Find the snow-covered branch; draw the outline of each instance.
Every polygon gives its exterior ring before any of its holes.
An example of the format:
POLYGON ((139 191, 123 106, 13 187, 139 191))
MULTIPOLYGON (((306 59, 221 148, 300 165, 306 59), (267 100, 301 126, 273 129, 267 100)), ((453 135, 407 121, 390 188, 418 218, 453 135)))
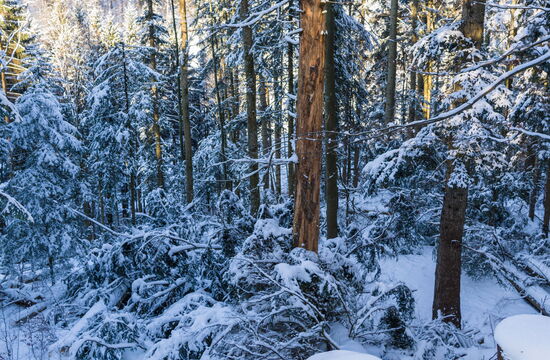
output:
POLYGON ((262 19, 266 15, 280 8, 289 2, 287 0, 283 0, 267 9, 250 14, 248 18, 243 21, 239 23, 227 24, 222 25, 222 27, 231 28, 239 28, 248 27, 252 26, 262 19))
POLYGON ((483 4, 486 6, 494 7, 502 9, 508 9, 515 10, 513 9, 530 10, 535 10, 550 11, 550 8, 538 6, 530 5, 519 5, 499 4, 490 2, 486 3, 482 3, 480 2, 478 3, 483 4))
MULTIPOLYGON (((528 62, 518 66, 503 74, 477 94, 463 104, 451 110, 444 112, 439 115, 429 119, 416 121, 401 125, 393 125, 376 131, 375 135, 369 136, 369 138, 375 138, 380 136, 384 133, 396 131, 413 127, 423 126, 443 121, 453 117, 469 109, 480 100, 497 88, 501 84, 508 79, 530 68, 546 62, 550 60, 550 50, 542 55, 528 62)), ((364 133, 354 134, 355 135, 366 135, 365 131, 364 133)), ((547 135, 541 134, 539 134, 545 136, 547 135)))
POLYGON ((8 208, 10 205, 14 206, 17 210, 21 211, 27 218, 30 222, 34 222, 34 220, 32 216, 25 207, 21 204, 15 199, 1 190, 0 191, 0 196, 3 197, 7 200, 7 204, 3 211, 2 210, 1 214, 6 213, 8 208))

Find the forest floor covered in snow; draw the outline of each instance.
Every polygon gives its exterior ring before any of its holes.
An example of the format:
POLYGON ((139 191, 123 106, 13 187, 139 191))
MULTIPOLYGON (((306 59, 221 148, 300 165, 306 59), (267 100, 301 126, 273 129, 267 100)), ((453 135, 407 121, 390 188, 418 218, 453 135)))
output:
MULTIPOLYGON (((466 350, 468 354, 462 359, 469 360, 487 360, 495 355, 496 347, 493 336, 494 327, 504 318, 518 314, 536 314, 535 310, 525 302, 515 290, 501 285, 492 277, 474 279, 464 274, 462 278, 462 287, 461 292, 463 321, 465 325, 465 330, 471 330, 477 342, 470 348, 466 350)), ((431 320, 435 271, 434 248, 426 246, 417 254, 399 256, 398 258, 389 258, 381 260, 382 274, 382 280, 399 281, 404 282, 413 292, 416 304, 414 326, 421 326, 431 320)), ((378 356, 384 360, 413 359, 415 357, 409 357, 400 352, 388 351, 373 347, 365 348, 358 343, 341 338, 341 349, 367 353, 378 356)))
MULTIPOLYGON (((493 337, 494 327, 505 317, 518 314, 534 314, 535 312, 514 290, 501 285, 492 277, 473 279, 467 275, 463 275, 462 284, 462 313, 466 331, 470 331, 475 341, 472 347, 466 350, 465 360, 489 360, 495 353, 496 346, 493 337)), ((48 346, 65 332, 50 327, 41 314, 31 320, 18 325, 13 324, 24 309, 15 305, 11 305, 0 310, 0 360, 28 360, 57 359, 58 355, 49 353, 48 346)), ((416 304, 414 326, 420 326, 430 322, 435 270, 433 247, 423 247, 417 254, 402 255, 397 258, 389 258, 381 260, 382 280, 387 280, 404 282, 413 292, 416 304)), ((384 360, 413 359, 415 358, 395 350, 386 351, 376 347, 366 347, 346 337, 346 330, 335 327, 331 335, 343 350, 348 350, 375 355, 384 360)), ((128 359, 139 360, 139 354, 128 354, 128 359)))

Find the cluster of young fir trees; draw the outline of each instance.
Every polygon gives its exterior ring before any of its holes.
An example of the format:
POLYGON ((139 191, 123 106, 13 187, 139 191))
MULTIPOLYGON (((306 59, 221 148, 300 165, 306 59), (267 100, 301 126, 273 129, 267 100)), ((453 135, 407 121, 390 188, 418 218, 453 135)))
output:
MULTIPOLYGON (((143 351, 146 359, 245 359, 250 358, 303 359, 320 350, 338 348, 330 332, 342 326, 353 340, 382 347, 386 353, 423 359, 460 357, 465 336, 453 336, 462 325, 460 310, 460 277, 463 263, 473 276, 490 271, 522 293, 542 313, 550 311, 538 296, 546 281, 536 270, 548 265, 547 243, 550 215, 548 59, 549 9, 535 0, 511 4, 464 0, 459 5, 438 0, 335 2, 316 0, 164 1, 148 0, 104 6, 94 1, 46 1, 48 15, 39 37, 31 31, 19 0, 4 0, 1 7, 2 99, 1 192, 5 206, 1 222, 2 260, 10 280, 1 286, 28 290, 23 278, 32 271, 61 289, 56 296, 72 307, 48 305, 45 310, 55 326, 75 327, 51 348, 79 359, 122 359, 126 351, 143 351), (415 251, 421 245, 437 245, 437 264, 432 323, 410 328, 415 302, 404 284, 381 282, 378 258, 415 251)), ((3 297, 23 295, 0 289, 3 297)))

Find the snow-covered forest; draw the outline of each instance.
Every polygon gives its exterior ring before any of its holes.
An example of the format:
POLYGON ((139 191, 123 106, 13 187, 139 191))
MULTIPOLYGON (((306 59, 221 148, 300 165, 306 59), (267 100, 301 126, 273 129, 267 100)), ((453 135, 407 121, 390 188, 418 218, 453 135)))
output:
POLYGON ((0 360, 198 360, 265 359, 274 360, 339 359, 428 360, 550 359, 547 317, 550 313, 550 1, 539 0, 0 0, 0 360), (512 345, 519 337, 529 341, 527 352, 512 345), (502 322, 495 340, 495 328, 503 319, 516 315, 516 322, 502 322))

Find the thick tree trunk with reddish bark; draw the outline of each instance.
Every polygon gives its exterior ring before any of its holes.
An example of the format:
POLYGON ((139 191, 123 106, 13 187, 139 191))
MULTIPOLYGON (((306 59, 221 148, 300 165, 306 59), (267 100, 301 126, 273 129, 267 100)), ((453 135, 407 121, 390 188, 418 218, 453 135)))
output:
POLYGON ((296 172, 296 196, 293 229, 295 247, 302 247, 308 250, 317 252, 318 247, 320 200, 322 137, 324 71, 325 57, 324 17, 322 0, 302 0, 301 24, 302 32, 300 38, 299 74, 298 83, 297 110, 296 150, 298 161, 296 172))

